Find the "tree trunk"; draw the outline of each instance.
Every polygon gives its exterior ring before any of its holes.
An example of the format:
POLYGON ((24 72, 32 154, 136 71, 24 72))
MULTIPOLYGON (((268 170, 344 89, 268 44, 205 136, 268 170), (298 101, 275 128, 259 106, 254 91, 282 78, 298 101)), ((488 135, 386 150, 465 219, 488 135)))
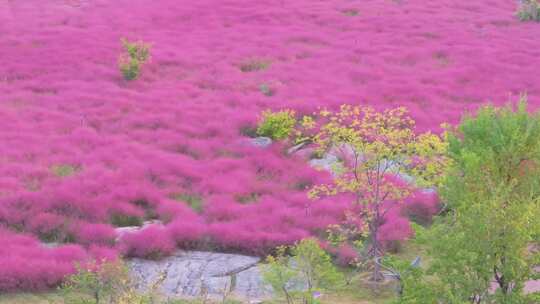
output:
POLYGON ((371 231, 372 239, 372 251, 374 263, 374 266, 372 274, 371 280, 377 282, 384 280, 379 262, 381 262, 378 260, 382 257, 381 252, 380 245, 377 237, 378 229, 378 219, 377 217, 373 224, 371 231))
POLYGON ((282 286, 282 289, 286 297, 287 303, 288 304, 293 304, 292 298, 289 293, 286 287, 284 286, 282 286))
POLYGON ((384 278, 381 272, 381 268, 379 264, 379 261, 382 256, 382 252, 379 240, 378 239, 378 232, 381 220, 380 218, 381 216, 378 202, 375 207, 375 212, 374 217, 371 222, 369 226, 372 243, 372 255, 374 262, 374 266, 372 274, 371 280, 376 282, 383 281, 384 278))

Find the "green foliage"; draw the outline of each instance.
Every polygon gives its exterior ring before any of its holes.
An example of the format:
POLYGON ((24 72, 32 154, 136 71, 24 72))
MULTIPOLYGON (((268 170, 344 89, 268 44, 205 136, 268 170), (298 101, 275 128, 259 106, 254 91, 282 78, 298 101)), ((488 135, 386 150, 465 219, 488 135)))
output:
POLYGON ((316 239, 304 239, 291 249, 294 262, 301 275, 308 285, 308 289, 316 289, 329 290, 336 287, 343 279, 342 275, 337 270, 332 263, 331 257, 320 247, 316 239))
POLYGON ((449 210, 447 216, 439 219, 429 234, 430 255, 434 258, 429 272, 434 279, 431 290, 437 292, 439 303, 527 303, 523 291, 524 283, 535 277, 534 266, 540 263, 540 255, 530 249, 539 244, 540 226, 538 219, 540 215, 540 114, 528 114, 524 96, 516 109, 509 105, 503 108, 483 107, 475 117, 465 116, 459 127, 449 133, 449 153, 453 163, 445 180, 440 189, 442 197, 447 203, 449 210), (493 280, 498 285, 495 294, 489 292, 493 280))
POLYGON ((65 221, 60 225, 48 230, 38 232, 37 237, 38 235, 39 239, 45 242, 68 243, 73 243, 77 240, 70 227, 72 225, 69 221, 65 221))
POLYGON ((219 304, 241 304, 245 303, 237 300, 228 299, 230 300, 208 302, 210 301, 202 299, 189 299, 191 300, 185 299, 170 299, 162 303, 165 304, 219 304))
POLYGON ((121 287, 127 281, 128 277, 127 269, 120 263, 104 263, 99 265, 95 262, 85 266, 77 265, 77 273, 69 276, 61 287, 65 299, 65 303, 80 304, 94 304, 105 303, 106 300, 118 298, 121 287))
POLYGON ((275 94, 275 90, 270 86, 267 84, 261 84, 259 87, 260 92, 266 96, 273 96, 275 94))
POLYGON ((239 133, 244 136, 251 137, 257 137, 257 127, 249 125, 245 125, 240 127, 239 133))
POLYGON ((286 254, 286 247, 277 247, 275 256, 268 256, 266 260, 266 264, 262 271, 263 280, 272 287, 275 293, 286 298, 288 304, 292 304, 293 299, 292 291, 289 288, 289 283, 298 275, 296 270, 291 267, 290 263, 290 259, 286 254))
POLYGON ((252 192, 250 193, 245 194, 241 194, 235 195, 235 200, 241 204, 246 204, 255 203, 259 200, 260 194, 256 192, 252 192))
POLYGON ((351 16, 356 16, 360 13, 359 12, 357 9, 353 8, 347 8, 349 9, 344 9, 341 11, 344 15, 351 16))
POLYGON ((240 64, 240 70, 243 72, 251 72, 263 70, 269 67, 271 63, 267 60, 257 59, 251 59, 245 61, 240 64))
POLYGON ((540 303, 540 292, 537 292, 530 294, 526 296, 525 297, 525 304, 535 304, 540 303))
POLYGON ((425 274, 423 269, 418 265, 414 265, 409 261, 390 256, 386 256, 382 262, 384 268, 389 270, 398 278, 394 278, 398 281, 397 291, 398 297, 393 303, 400 304, 432 303, 437 303, 437 294, 432 290, 431 285, 432 284, 425 280, 425 274))
POLYGON ((59 165, 53 165, 51 169, 54 174, 59 177, 67 177, 71 176, 76 173, 78 168, 74 166, 67 164, 61 164, 59 165))
POLYGON ((117 227, 141 226, 143 224, 143 220, 141 217, 132 215, 126 215, 116 213, 112 215, 110 220, 113 225, 117 227))
POLYGON ((275 140, 281 140, 289 137, 294 128, 296 124, 295 112, 291 110, 285 110, 274 112, 267 110, 262 113, 262 117, 259 122, 257 130, 257 134, 260 136, 264 136, 269 137, 275 140))
POLYGON ((521 3, 519 7, 517 12, 518 18, 522 21, 535 21, 540 22, 540 2, 537 0, 526 0, 521 3))
POLYGON ((203 209, 203 200, 201 196, 197 194, 183 193, 182 194, 178 194, 173 197, 175 200, 182 201, 186 202, 193 210, 197 212, 201 212, 203 209))
POLYGON ((135 59, 141 62, 146 62, 150 57, 150 45, 147 44, 141 41, 131 42, 124 38, 121 41, 123 46, 130 58, 131 58, 135 59))
POLYGON ((124 38, 120 40, 125 52, 125 53, 120 56, 119 61, 119 67, 122 74, 126 80, 133 80, 139 77, 141 68, 150 58, 150 45, 145 43, 141 41, 131 42, 124 38))
POLYGON ((262 272, 264 281, 271 285, 276 293, 285 297, 288 304, 293 303, 294 299, 300 297, 304 303, 312 304, 317 302, 313 295, 317 292, 325 291, 334 289, 340 286, 344 281, 344 277, 335 267, 332 263, 331 258, 319 245, 316 239, 304 239, 291 248, 281 247, 277 248, 276 255, 267 257, 267 262, 262 272), (299 290, 297 286, 295 290, 293 285, 305 285, 305 290, 299 290), (285 254, 290 250, 291 256, 285 254))
POLYGON ((129 80, 133 80, 139 77, 140 72, 142 64, 138 61, 127 57, 122 57, 119 62, 119 67, 124 79, 129 80))
POLYGON ((65 282, 60 288, 65 304, 98 304, 102 303, 113 304, 150 304, 157 303, 157 297, 156 293, 157 287, 166 277, 161 274, 158 278, 149 288, 148 292, 142 293, 135 290, 134 285, 130 280, 127 267, 120 261, 113 261, 115 262, 89 263, 83 267, 78 264, 76 273, 66 278, 65 282))

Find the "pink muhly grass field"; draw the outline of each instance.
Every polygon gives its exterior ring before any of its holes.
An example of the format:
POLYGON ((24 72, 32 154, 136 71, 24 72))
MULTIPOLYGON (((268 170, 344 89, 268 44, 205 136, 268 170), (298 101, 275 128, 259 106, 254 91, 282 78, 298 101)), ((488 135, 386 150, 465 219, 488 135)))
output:
MULTIPOLYGON (((319 231, 341 219, 349 201, 340 197, 311 203, 306 196, 304 187, 329 180, 329 175, 310 169, 302 158, 286 156, 279 144, 267 150, 245 145, 242 130, 255 124, 261 110, 287 108, 306 114, 321 106, 333 108, 343 103, 368 104, 380 109, 402 105, 408 107, 420 130, 440 131, 440 122, 456 123, 462 113, 489 101, 500 104, 526 91, 533 109, 540 105, 540 25, 518 22, 515 16, 515 1, 435 1, 413 0, 397 2, 383 0, 357 1, 142 0, 50 0, 2 1, 0 5, 0 223, 7 228, 0 231, 4 253, 0 254, 0 290, 41 289, 56 285, 65 273, 73 272, 73 263, 92 257, 113 257, 117 253, 155 258, 179 248, 209 248, 263 255, 275 245, 288 244, 319 231), (152 44, 151 62, 144 66, 139 80, 125 82, 117 67, 122 37, 152 44), (161 219, 165 225, 123 237, 116 243, 113 225, 128 226, 152 219, 161 219), (41 246, 36 239, 73 244, 52 249, 41 246), (251 70, 245 67, 254 62, 265 62, 260 69, 251 70)), ((437 207, 436 197, 411 198, 413 205, 386 218, 382 239, 389 242, 403 240, 412 234, 406 215, 431 216, 437 207)), ((348 247, 340 250, 345 261, 354 255, 348 247)))

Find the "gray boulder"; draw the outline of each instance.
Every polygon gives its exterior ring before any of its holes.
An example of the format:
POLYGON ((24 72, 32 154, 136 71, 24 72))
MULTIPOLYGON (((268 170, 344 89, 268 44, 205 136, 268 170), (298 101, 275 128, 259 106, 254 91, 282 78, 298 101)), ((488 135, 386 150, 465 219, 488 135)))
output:
POLYGON ((166 277, 158 287, 162 294, 169 297, 194 298, 207 296, 210 298, 219 299, 225 294, 233 297, 255 302, 271 296, 271 288, 265 285, 261 276, 259 266, 260 258, 233 254, 192 251, 178 251, 175 255, 157 261, 140 259, 135 258, 127 261, 130 272, 138 288, 143 290, 158 281, 159 276, 166 277))
POLYGON ((272 143, 272 139, 268 137, 257 137, 250 139, 250 141, 251 145, 261 148, 265 148, 269 147, 272 143))

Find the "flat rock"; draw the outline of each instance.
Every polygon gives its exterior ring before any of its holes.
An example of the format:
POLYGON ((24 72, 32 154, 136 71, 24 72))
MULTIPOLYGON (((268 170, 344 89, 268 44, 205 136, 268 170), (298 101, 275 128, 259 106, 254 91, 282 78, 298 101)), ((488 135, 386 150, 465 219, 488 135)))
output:
POLYGON ((337 156, 328 153, 323 156, 323 158, 319 158, 311 159, 309 162, 310 166, 311 166, 317 169, 329 171, 329 172, 334 173, 334 167, 338 164, 339 160, 338 160, 337 156))
POLYGON ((251 145, 261 148, 265 148, 269 147, 272 143, 272 139, 268 137, 257 137, 250 139, 250 141, 251 145))
POLYGON ((162 226, 163 224, 161 221, 157 220, 154 220, 150 221, 145 221, 142 226, 133 226, 119 227, 115 228, 116 236, 117 234, 117 239, 123 236, 124 234, 129 233, 134 233, 149 227, 150 226, 155 225, 162 226))
POLYGON ((289 154, 293 154, 299 151, 305 147, 309 145, 308 144, 307 142, 302 142, 288 149, 287 152, 289 154))
POLYGON ((260 259, 256 257, 239 255, 196 251, 178 251, 174 255, 158 261, 139 259, 135 258, 127 261, 130 272, 138 287, 143 290, 157 282, 161 275, 166 278, 157 286, 162 294, 169 297, 193 298, 207 295, 211 298, 220 298, 225 294, 238 298, 256 302, 271 295, 271 288, 264 284, 260 271, 259 265, 260 259))

